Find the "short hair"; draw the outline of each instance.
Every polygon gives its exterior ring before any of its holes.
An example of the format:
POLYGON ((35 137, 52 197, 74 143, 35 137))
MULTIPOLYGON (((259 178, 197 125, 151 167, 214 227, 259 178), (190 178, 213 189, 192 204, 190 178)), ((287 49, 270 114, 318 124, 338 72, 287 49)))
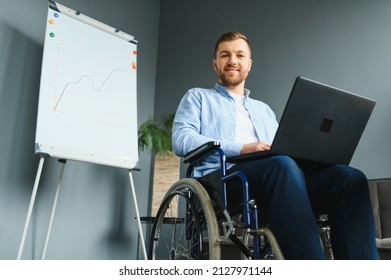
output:
POLYGON ((249 41, 245 35, 237 31, 233 31, 226 33, 219 37, 217 41, 216 42, 214 52, 214 58, 218 57, 217 56, 217 51, 221 43, 227 41, 233 41, 238 39, 242 39, 246 42, 248 46, 250 51, 250 56, 251 54, 251 46, 249 41))

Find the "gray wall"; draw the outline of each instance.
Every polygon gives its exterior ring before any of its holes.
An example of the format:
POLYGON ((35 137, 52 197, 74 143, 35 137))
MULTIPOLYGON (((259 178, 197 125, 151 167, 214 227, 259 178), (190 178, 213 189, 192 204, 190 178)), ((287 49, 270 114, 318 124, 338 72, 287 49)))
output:
MULTIPOLYGON (((0 0, 0 154, 0 259, 16 259, 39 159, 34 154, 34 144, 41 64, 48 2, 44 0, 35 1, 25 0, 0 0)), ((46 257, 50 259, 136 259, 141 251, 138 251, 138 235, 127 170, 71 161, 67 161, 51 237, 46 257)), ((117 1, 93 0, 63 0, 59 3, 78 10, 87 15, 135 36, 138 41, 138 107, 138 120, 140 124, 153 114, 160 4, 160 0, 121 0, 117 1)), ((41 257, 43 245, 58 178, 60 165, 55 159, 46 159, 38 192, 36 204, 26 242, 23 259, 35 259, 41 257)), ((151 155, 143 153, 140 158, 140 166, 142 171, 133 173, 141 215, 148 215, 151 155)))
POLYGON ((376 99, 377 105, 353 158, 352 165, 363 170, 369 178, 391 177, 391 150, 388 142, 391 137, 391 111, 389 107, 391 103, 391 31, 391 1, 345 0, 316 1, 312 0, 248 0, 244 1, 226 0, 188 0, 163 0, 161 6, 160 36, 156 96, 155 102, 156 114, 175 110, 180 99, 187 89, 195 86, 212 87, 217 80, 211 64, 214 44, 218 36, 227 31, 238 30, 246 34, 252 43, 253 51, 253 66, 246 85, 252 92, 252 96, 268 103, 274 109, 279 119, 296 76, 301 75, 376 99))
MULTIPOLYGON (((138 123, 152 116, 175 110, 180 99, 188 88, 196 86, 211 87, 216 81, 211 62, 214 42, 224 31, 239 30, 248 35, 253 45, 253 66, 246 86, 252 90, 253 96, 268 102, 280 118, 295 76, 302 75, 376 99, 378 103, 351 164, 360 168, 371 178, 391 177, 391 158, 388 144, 391 133, 390 121, 391 87, 390 78, 391 50, 391 2, 364 0, 327 1, 301 0, 242 0, 120 0, 116 2, 100 0, 64 0, 59 2, 78 10, 94 18, 132 34, 139 40, 138 71, 138 123)), ((0 0, 0 253, 0 259, 12 259, 16 258, 39 159, 33 154, 40 71, 47 6, 47 0, 0 0)), ((47 255, 47 259, 137 259, 137 232, 126 171, 84 163, 67 161, 62 189, 47 255)), ((60 164, 49 159, 45 164, 23 259, 40 258, 60 164)), ((151 156, 142 152, 140 159, 141 171, 134 174, 141 215, 149 215, 151 156)))

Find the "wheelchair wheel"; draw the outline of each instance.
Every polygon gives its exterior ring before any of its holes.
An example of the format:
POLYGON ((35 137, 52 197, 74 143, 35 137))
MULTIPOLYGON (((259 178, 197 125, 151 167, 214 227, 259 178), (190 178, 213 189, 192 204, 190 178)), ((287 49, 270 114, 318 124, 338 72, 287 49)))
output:
POLYGON ((168 190, 158 211, 152 229, 149 250, 149 259, 193 260, 206 259, 220 259, 220 247, 217 221, 210 197, 202 185, 194 179, 186 178, 178 181, 168 190))

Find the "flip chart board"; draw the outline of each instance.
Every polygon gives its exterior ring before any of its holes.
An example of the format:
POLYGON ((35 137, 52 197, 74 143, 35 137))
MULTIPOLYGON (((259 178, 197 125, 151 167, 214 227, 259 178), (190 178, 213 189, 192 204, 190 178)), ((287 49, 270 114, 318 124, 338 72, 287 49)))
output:
POLYGON ((138 163, 137 118, 137 41, 130 35, 118 30, 78 12, 53 1, 49 1, 45 37, 38 108, 35 147, 35 153, 52 157, 82 161, 131 169, 138 163))

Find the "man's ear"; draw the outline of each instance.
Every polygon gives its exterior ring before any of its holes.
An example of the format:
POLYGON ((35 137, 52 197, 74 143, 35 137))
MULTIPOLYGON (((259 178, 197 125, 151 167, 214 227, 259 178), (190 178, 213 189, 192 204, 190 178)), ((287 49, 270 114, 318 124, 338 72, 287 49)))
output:
POLYGON ((216 60, 214 59, 213 58, 212 63, 214 70, 215 72, 217 70, 216 65, 216 60))
POLYGON ((249 72, 251 70, 252 64, 252 59, 250 59, 249 62, 249 72))

